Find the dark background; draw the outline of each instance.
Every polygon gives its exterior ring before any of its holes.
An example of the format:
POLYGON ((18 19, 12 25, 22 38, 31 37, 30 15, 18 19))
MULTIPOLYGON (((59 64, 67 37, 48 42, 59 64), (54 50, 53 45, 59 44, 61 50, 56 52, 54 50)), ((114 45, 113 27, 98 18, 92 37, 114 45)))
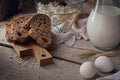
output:
MULTIPOLYGON (((51 1, 60 1, 58 2, 63 1, 65 0, 0 0, 0 21, 4 20, 9 17, 18 13, 30 13, 28 12, 32 13, 30 12, 36 12, 35 8, 35 4, 33 3, 38 2, 47 3, 51 1)), ((117 6, 120 7, 120 0, 113 0, 116 4, 117 2, 117 6)))

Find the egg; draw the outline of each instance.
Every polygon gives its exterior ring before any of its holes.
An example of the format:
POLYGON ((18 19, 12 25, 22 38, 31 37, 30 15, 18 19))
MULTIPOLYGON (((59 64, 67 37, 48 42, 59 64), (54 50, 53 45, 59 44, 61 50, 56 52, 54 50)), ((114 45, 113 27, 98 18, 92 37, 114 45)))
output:
POLYGON ((79 71, 80 71, 81 76, 85 78, 90 78, 94 77, 94 76, 96 73, 96 69, 94 63, 87 61, 89 62, 84 62, 81 66, 79 71))
POLYGON ((112 63, 111 59, 105 56, 101 56, 99 57, 95 60, 95 64, 96 68, 100 70, 102 72, 111 72, 114 68, 113 64, 112 63))

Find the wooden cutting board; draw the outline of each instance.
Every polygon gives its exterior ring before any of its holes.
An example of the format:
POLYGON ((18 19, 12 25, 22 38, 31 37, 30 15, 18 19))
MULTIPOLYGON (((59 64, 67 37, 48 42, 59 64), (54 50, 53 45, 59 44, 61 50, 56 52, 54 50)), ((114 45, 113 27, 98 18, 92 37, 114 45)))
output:
POLYGON ((35 57, 40 65, 41 66, 43 66, 48 65, 53 63, 52 56, 46 49, 42 48, 39 46, 33 43, 26 43, 24 44, 12 44, 12 45, 15 50, 17 54, 20 58, 30 56, 35 56, 35 57))
MULTIPOLYGON (((79 64, 81 64, 86 61, 94 61, 95 57, 93 56, 102 56, 103 54, 98 53, 98 55, 93 55, 85 57, 87 56, 85 56, 81 57, 82 54, 87 53, 91 53, 91 49, 92 51, 105 52, 103 51, 102 51, 94 47, 90 41, 80 40, 76 41, 76 42, 73 47, 69 47, 64 44, 61 44, 57 46, 55 46, 55 49, 51 51, 50 50, 49 52, 51 53, 54 58, 60 59, 71 62, 79 64)), ((0 37, 1 35, 0 41, 0 45, 4 46, 11 47, 11 43, 7 42, 7 41, 4 35, 5 35, 4 32, 5 34, 4 30, 5 32, 4 27, 6 22, 2 22, 1 24, 0 22, 0 37)), ((115 58, 119 55, 117 54, 116 56, 116 53, 120 53, 120 46, 119 44, 118 48, 115 49, 119 50, 114 52, 114 50, 111 51, 113 52, 109 52, 111 57, 111 53, 115 52, 113 53, 115 53, 115 55, 113 54, 114 55, 113 58, 115 58)), ((51 48, 54 48, 52 47, 50 47, 50 49, 51 50, 51 48)), ((27 56, 27 52, 25 55, 27 56)), ((107 54, 104 55, 108 56, 107 54)), ((30 52, 32 51, 27 51, 30 52)), ((32 54, 34 55, 33 52, 32 54)), ((31 49, 30 47, 29 49, 31 49)), ((24 49, 23 51, 25 51, 24 49)), ((31 55, 30 53, 29 55, 31 55)))

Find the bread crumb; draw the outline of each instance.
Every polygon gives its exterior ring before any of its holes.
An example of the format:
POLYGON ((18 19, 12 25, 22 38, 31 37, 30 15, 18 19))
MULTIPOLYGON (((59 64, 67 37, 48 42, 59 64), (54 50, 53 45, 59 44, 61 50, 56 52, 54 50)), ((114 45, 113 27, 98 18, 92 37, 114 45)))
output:
POLYGON ((14 56, 9 56, 10 59, 14 58, 12 57, 14 56))

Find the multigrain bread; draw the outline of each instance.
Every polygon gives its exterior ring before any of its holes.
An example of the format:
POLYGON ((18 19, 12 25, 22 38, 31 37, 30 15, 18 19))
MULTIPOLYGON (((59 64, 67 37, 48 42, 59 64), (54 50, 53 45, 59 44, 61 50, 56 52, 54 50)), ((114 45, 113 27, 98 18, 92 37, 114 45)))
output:
POLYGON ((24 15, 20 17, 19 18, 18 20, 17 18, 13 24, 14 29, 15 27, 17 41, 21 42, 25 42, 29 37, 28 30, 29 32, 30 27, 28 23, 30 19, 32 16, 32 14, 26 14, 28 15, 24 15))
POLYGON ((25 15, 21 15, 14 18, 7 24, 5 30, 6 34, 5 35, 8 41, 11 42, 15 43, 18 42, 25 42, 28 38, 29 37, 28 32, 28 27, 30 26, 26 26, 27 24, 28 20, 29 22, 30 17, 32 17, 32 14, 29 14, 25 15), (25 25, 26 27, 24 28, 25 25))
POLYGON ((31 37, 37 41, 38 45, 39 45, 44 48, 49 46, 50 45, 52 41, 51 26, 51 22, 49 17, 44 14, 37 14, 35 15, 31 18, 31 19, 28 24, 30 24, 31 29, 30 29, 29 33, 30 37, 31 37))
POLYGON ((16 34, 15 36, 16 32, 12 25, 13 21, 10 21, 7 25, 6 23, 5 32, 5 36, 7 40, 7 41, 11 42, 15 42, 16 40, 16 36, 15 38, 16 34))
POLYGON ((18 42, 22 42, 22 43, 26 41, 31 37, 32 38, 37 42, 37 44, 44 48, 48 47, 51 43, 52 42, 51 27, 51 23, 50 19, 47 15, 43 14, 26 14, 28 15, 23 15, 16 18, 11 21, 7 24, 5 29, 6 35, 5 35, 8 41, 15 43, 18 42))

